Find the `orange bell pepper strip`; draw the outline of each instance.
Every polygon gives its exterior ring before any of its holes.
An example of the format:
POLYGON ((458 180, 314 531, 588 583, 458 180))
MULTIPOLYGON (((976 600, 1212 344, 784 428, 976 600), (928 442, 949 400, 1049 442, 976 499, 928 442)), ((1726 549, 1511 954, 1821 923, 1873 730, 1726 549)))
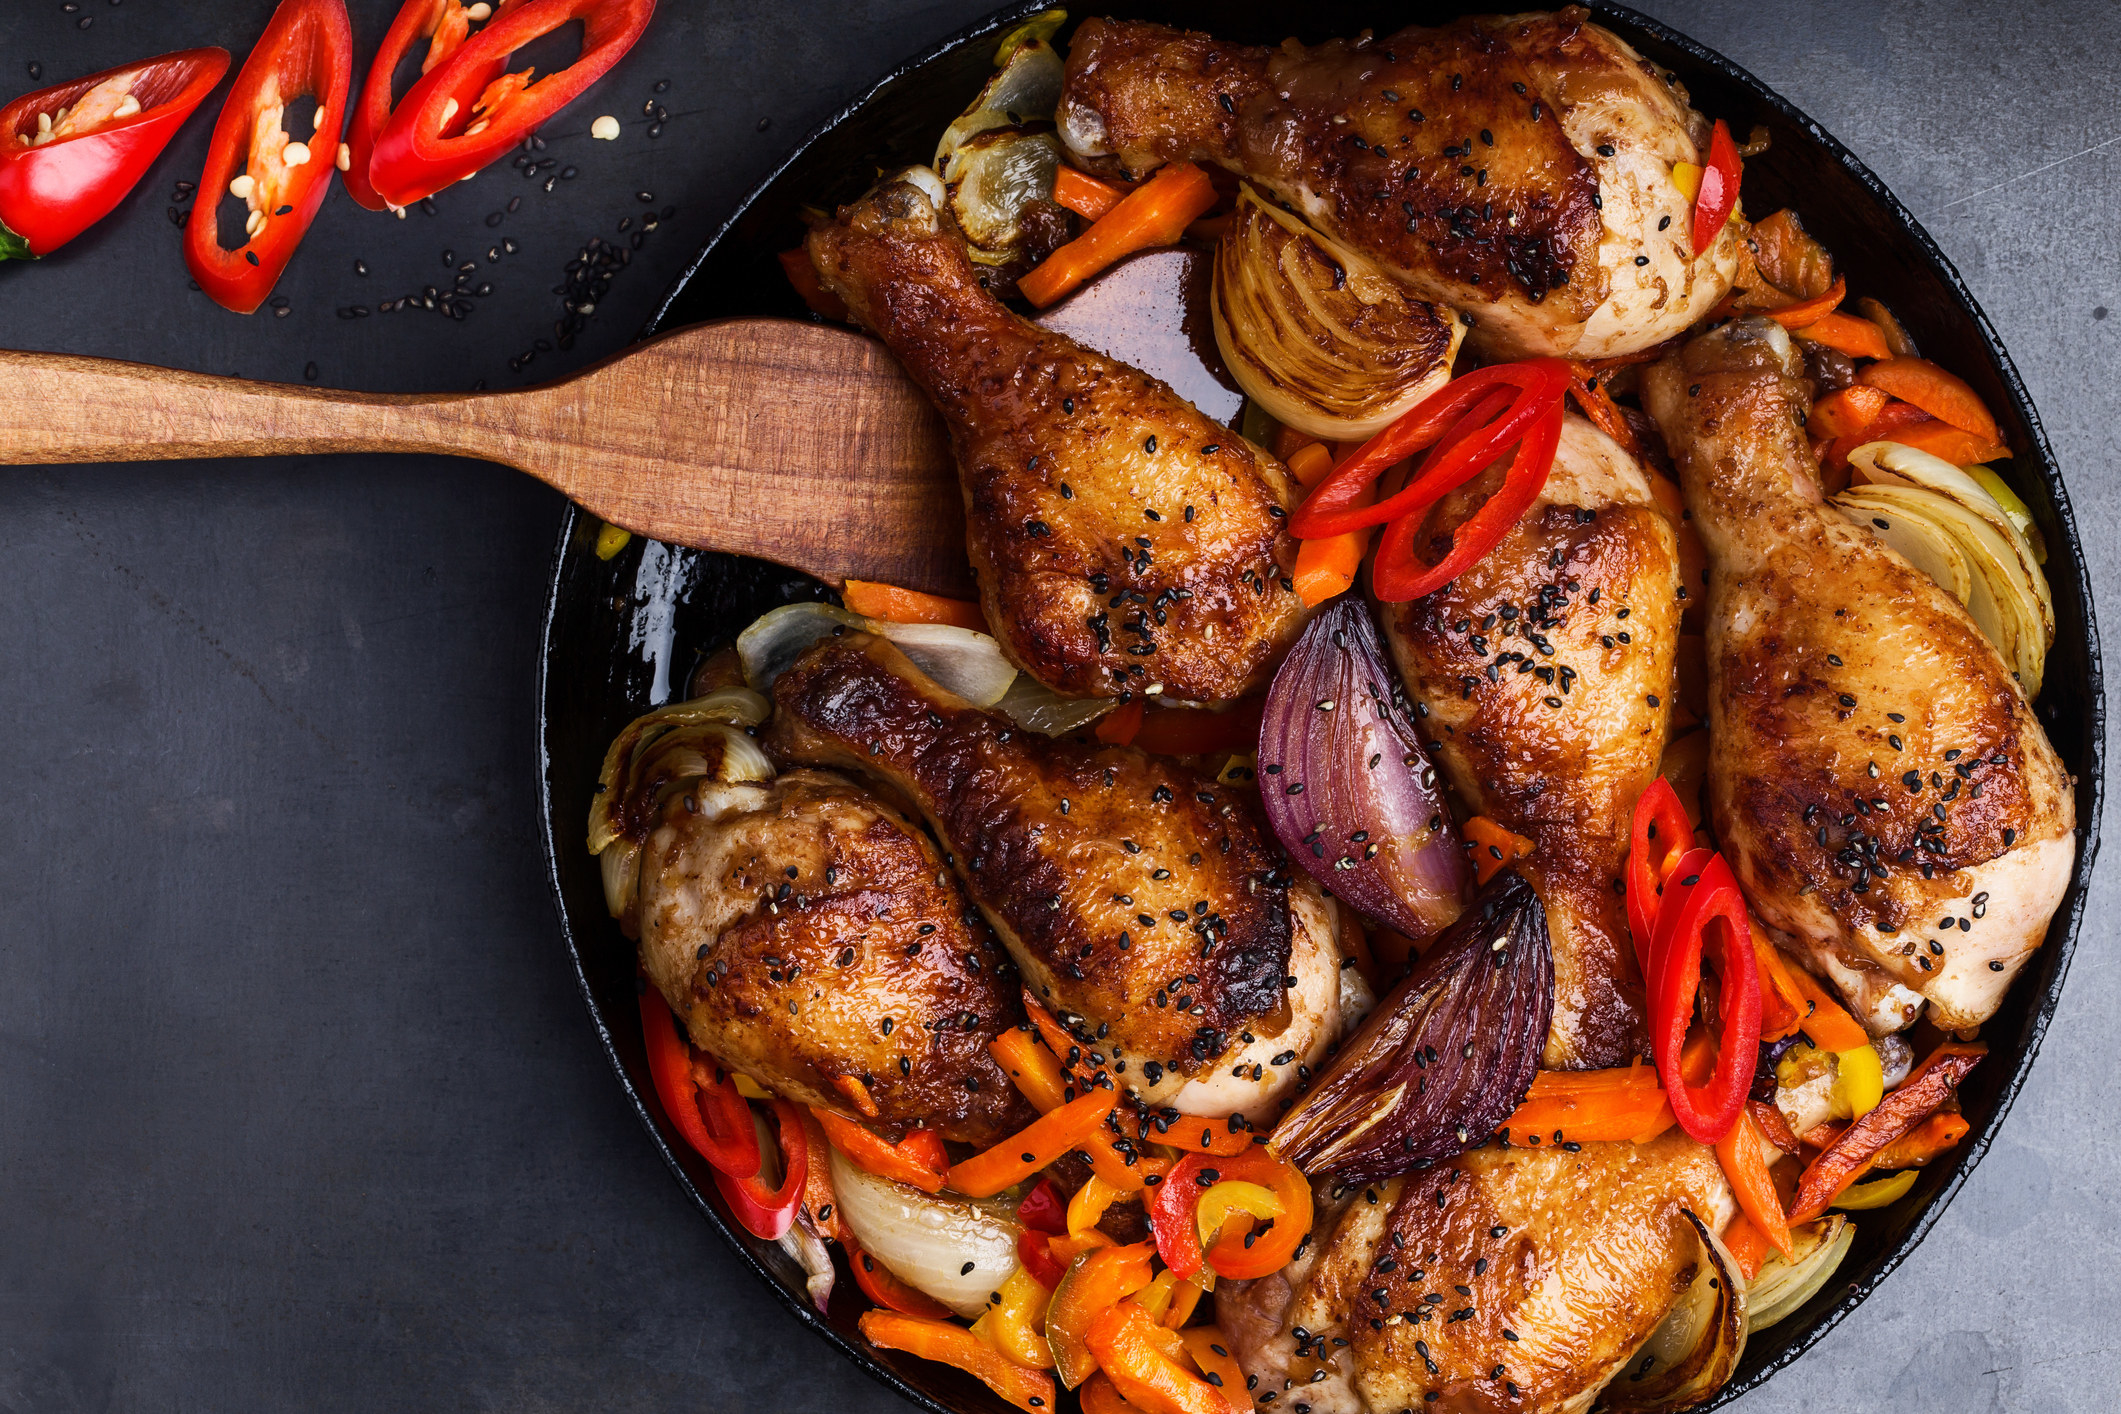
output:
POLYGON ((1181 1160, 1151 1192, 1146 1202, 1159 1253, 1169 1268, 1188 1280, 1201 1274, 1204 1261, 1211 1276, 1239 1280, 1265 1276, 1285 1266, 1310 1231, 1313 1209, 1310 1183, 1295 1166, 1259 1147, 1240 1155, 1221 1157, 1193 1154, 1181 1160), (1224 1181, 1255 1184, 1268 1190, 1280 1204, 1281 1212, 1265 1230, 1225 1231, 1204 1253, 1199 1225, 1199 1206, 1203 1194, 1224 1181))
POLYGON ((1552 1136, 1553 1142, 1646 1141, 1670 1128, 1675 1119, 1655 1066, 1637 1065, 1581 1072, 1537 1071, 1526 1098, 1505 1122, 1502 1132, 1518 1144, 1528 1135, 1542 1142, 1552 1136))
POLYGON ((1077 1236, 1096 1229, 1105 1212, 1115 1203, 1128 1196, 1127 1191, 1106 1183, 1093 1172, 1068 1202, 1066 1213, 1066 1225, 1069 1236, 1077 1236))
POLYGON ((1109 1378, 1100 1372, 1091 1376, 1081 1387, 1078 1393, 1082 1414, 1139 1414, 1138 1410, 1121 1396, 1109 1378))
POLYGON ((1191 708, 1164 708, 1145 712, 1130 744, 1151 752, 1169 755, 1203 755, 1220 752, 1253 751, 1257 746, 1265 698, 1261 696, 1242 699, 1224 711, 1191 708))
POLYGON ((1245 1394, 1245 1376, 1241 1366, 1231 1353, 1232 1343, 1219 1327, 1210 1325, 1181 1331, 1181 1338, 1187 1354, 1206 1381, 1220 1391, 1233 1410, 1250 1409, 1251 1401, 1245 1394))
POLYGON ((1157 1249, 1151 1241, 1123 1246, 1100 1247, 1081 1254, 1071 1262, 1047 1309, 1046 1336, 1061 1382, 1074 1389, 1098 1369, 1099 1362, 1088 1345, 1088 1332, 1099 1315, 1152 1284, 1153 1274, 1152 1259, 1157 1249))
POLYGON ((1533 849, 1533 842, 1509 831, 1488 817, 1475 815, 1466 822, 1464 834, 1471 847, 1477 883, 1483 885, 1509 864, 1529 855, 1533 849))
POLYGON ((1047 308, 1117 261, 1137 251, 1176 243, 1190 223, 1214 206, 1217 196, 1207 173, 1189 162, 1170 163, 1116 204, 1077 239, 1059 248, 1017 282, 1021 295, 1039 309, 1047 308))
POLYGON ((1749 1282, 1756 1277, 1768 1254, 1777 1250, 1764 1233, 1741 1212, 1734 1216, 1721 1238, 1749 1282))
POLYGON ((1744 1215, 1785 1259, 1793 1257, 1789 1225, 1768 1169, 1777 1152, 1765 1137, 1748 1109, 1742 1109, 1730 1131, 1715 1146, 1718 1158, 1744 1215))
POLYGON ((846 1158, 869 1173, 908 1184, 931 1193, 940 1191, 946 1175, 933 1164, 934 1151, 926 1140, 916 1140, 909 1134, 907 1142, 892 1144, 858 1123, 830 1111, 814 1107, 810 1110, 831 1142, 846 1158))
POLYGON ((1884 360, 1867 367, 1858 374, 1859 383, 1879 389, 1916 407, 1933 417, 1974 435, 1985 443, 1994 444, 2001 439, 1994 417, 1973 389, 1963 380, 1929 360, 1911 357, 1884 360))
POLYGON ((1762 1013, 1761 1039, 1765 1041, 1780 1040, 1796 1032, 1815 1008, 1808 993, 1801 988, 1793 975, 1795 971, 1756 921, 1751 927, 1753 947, 1761 981, 1762 1013))
POLYGON ((946 625, 987 632, 988 628, 981 606, 976 602, 946 598, 876 582, 851 579, 844 582, 842 598, 848 610, 867 617, 897 623, 946 625))
POLYGON ((1920 409, 1897 399, 1891 399, 1867 427, 1828 440, 1827 450, 1821 455, 1822 464, 1833 470, 1847 469, 1849 454, 1858 447, 1872 441, 1896 439, 1898 429, 1930 420, 1920 409))
POLYGON ((1147 1112, 1136 1112, 1137 1135, 1142 1141, 1172 1147, 1187 1153, 1228 1156, 1244 1153, 1260 1140, 1251 1130, 1231 1131, 1227 1120, 1206 1118, 1182 1113, 1165 1127, 1160 1119, 1152 1126, 1147 1112))
POLYGON ((1999 442, 1991 442, 1939 419, 1925 418, 1871 437, 1866 440, 1887 440, 1925 452, 1960 466, 1984 463, 2012 457, 2011 449, 1999 442))
POLYGON ((1892 398, 1882 390, 1859 383, 1820 398, 1814 403, 1806 428, 1808 436, 1834 438, 1863 432, 1874 422, 1892 398))
POLYGON ((1854 1121, 1804 1170, 1788 1217, 1792 1223, 1808 1222, 1824 1213, 1836 1196, 1863 1176, 1886 1146, 1906 1135, 1951 1097, 1958 1084, 1986 1053, 1985 1045, 1946 1042, 1919 1064, 1906 1080, 1868 1113, 1854 1121))
POLYGON ((1230 1404, 1221 1391, 1171 1358, 1158 1338, 1161 1331, 1140 1307, 1124 1303, 1103 1311, 1092 1324, 1087 1335, 1088 1344, 1102 1371, 1127 1402, 1147 1414, 1230 1414, 1230 1404))
POLYGON ((1961 1114, 1949 1112, 1935 1113, 1914 1130, 1882 1149, 1871 1165, 1873 1170, 1887 1171, 1924 1166, 1956 1145, 1970 1130, 1970 1124, 1961 1114))
MULTIPOLYGON (((1019 1028, 1010 1028, 989 1044, 990 1052, 1033 1106, 1044 1113, 1059 1109, 1067 1100, 1066 1089, 1068 1082, 1055 1057, 1032 1036, 1019 1028)), ((1095 1175, 1109 1185, 1131 1195, 1142 1190, 1145 1174, 1159 1172, 1166 1164, 1137 1155, 1132 1162, 1114 1146, 1111 1135, 1102 1130, 1091 1135, 1081 1147, 1089 1154, 1095 1175)))
POLYGON ((949 1308, 903 1281, 863 1249, 849 1236, 842 1240, 850 1267, 861 1291, 880 1307, 906 1315, 936 1319, 947 1319, 953 1314, 949 1308))
POLYGON ((1205 1292, 1201 1284, 1190 1280, 1181 1280, 1173 1287, 1170 1304, 1165 1313, 1162 1323, 1169 1329, 1184 1331, 1205 1292))
POLYGON ((1127 191, 1063 163, 1056 171, 1053 199, 1058 204, 1093 222, 1102 218, 1125 197, 1127 191))
POLYGON ((1869 1035, 1841 1004, 1830 995, 1819 981, 1803 968, 1783 963, 1782 975, 1804 1000, 1799 1004, 1802 1017, 1797 1028, 1803 1031, 1819 1049, 1837 1052, 1854 1049, 1869 1044, 1869 1035))
POLYGON ((1097 720, 1094 733, 1101 742, 1113 745, 1128 745, 1133 743, 1144 722, 1145 708, 1143 699, 1135 697, 1121 704, 1097 720))
POLYGON ((947 1181, 958 1192, 976 1198, 991 1196, 1027 1179, 1081 1145, 1101 1128, 1117 1101, 1117 1090, 1097 1090, 1082 1096, 1040 1117, 1026 1128, 950 1168, 947 1181))
POLYGON ((834 1077, 833 1083, 847 1098, 858 1114, 865 1119, 875 1119, 881 1117, 881 1111, 861 1078, 846 1073, 834 1077))
POLYGON ((1834 349, 1849 356, 1882 360, 1890 358, 1891 352, 1882 330, 1873 322, 1860 316, 1834 312, 1823 315, 1809 324, 1793 331, 1799 338, 1834 349))
POLYGON ((1030 1414, 1052 1414, 1056 1393, 1052 1376, 1017 1364, 961 1326, 947 1321, 874 1310, 863 1313, 858 1324, 862 1334, 877 1348, 897 1350, 956 1367, 975 1377, 1005 1400, 1030 1414))

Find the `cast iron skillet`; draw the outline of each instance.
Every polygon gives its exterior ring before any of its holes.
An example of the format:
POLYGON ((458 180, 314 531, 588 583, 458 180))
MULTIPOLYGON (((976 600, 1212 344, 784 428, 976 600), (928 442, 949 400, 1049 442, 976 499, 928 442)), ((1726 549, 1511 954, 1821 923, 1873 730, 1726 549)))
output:
MULTIPOLYGON (((2025 1079, 2056 1004, 2086 904, 2103 784, 2103 693, 2089 587, 2065 490, 2025 388, 1988 320, 1930 237, 1866 167, 1821 128, 1736 65, 1635 11, 1600 2, 1595 16, 1685 83, 1700 111, 1725 118, 1739 135, 1763 123, 1773 146, 1746 165, 1746 209, 1758 214, 1793 205, 1836 257, 1852 288, 1885 300, 1920 345, 1968 378, 1998 416, 2017 455, 2010 472, 2046 538, 2058 629, 2038 714, 2077 780, 2078 854, 2069 890, 2041 948, 1984 1034, 1993 1051, 1961 1091, 1972 1133, 1949 1161, 1923 1170, 1911 1194, 1887 1209, 1861 1215, 1858 1239, 1835 1280, 1798 1313, 1757 1336, 1713 1408, 1758 1385, 1817 1341, 1891 1271, 1925 1234, 1988 1146, 2025 1079)), ((804 1323, 891 1389, 936 1414, 1008 1409, 982 1386, 944 1366, 869 1348, 855 1329, 864 1302, 844 1274, 827 1315, 810 1306, 794 1262, 730 1223, 706 1167, 669 1128, 652 1096, 639 1033, 634 951, 603 907, 598 868, 583 844, 592 790, 606 744, 633 716, 682 694, 693 667, 763 611, 785 602, 829 597, 818 582, 762 562, 638 542, 609 563, 594 557, 595 521, 570 507, 562 528, 544 630, 540 697, 544 837, 561 925, 586 1001, 627 1097, 684 1188, 739 1255, 804 1323)), ((774 257, 800 239, 799 208, 851 200, 881 168, 930 160, 937 137, 989 74, 996 33, 1049 2, 1026 0, 977 23, 896 69, 810 137, 739 207, 669 294, 645 334, 733 315, 804 315, 774 257)), ((1116 0, 1076 11, 1151 17, 1239 40, 1274 44, 1288 35, 1290 8, 1247 0, 1116 0)), ((1477 5, 1321 1, 1301 8, 1300 38, 1312 42, 1382 24, 1434 23, 1477 5)))

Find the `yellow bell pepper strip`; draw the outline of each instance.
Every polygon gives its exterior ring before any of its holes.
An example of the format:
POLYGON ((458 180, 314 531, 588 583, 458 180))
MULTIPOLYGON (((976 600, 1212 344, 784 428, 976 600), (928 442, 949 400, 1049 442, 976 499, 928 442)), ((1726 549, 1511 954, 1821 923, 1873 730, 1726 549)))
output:
POLYGON ((1053 1365, 1053 1356, 1042 1332, 1051 1292, 1020 1265, 1005 1282, 999 1293, 1002 1301, 993 1305, 974 1322, 972 1330, 1017 1364, 1045 1370, 1053 1365))
POLYGON ((1056 1394, 1053 1379, 1047 1373, 1017 1364, 961 1326, 945 1321, 874 1310, 862 1314, 859 1324, 862 1335, 879 1348, 897 1350, 956 1367, 974 1376, 1005 1400, 1030 1414, 1052 1414, 1056 1394))
POLYGON ((880 1262, 860 1248, 849 1233, 842 1241, 857 1284, 864 1294, 881 1308, 907 1315, 946 1320, 952 1313, 949 1308, 901 1280, 880 1262))
POLYGON ((1182 1280, 1174 1284, 1170 1303, 1164 1314, 1163 1323, 1168 1329, 1183 1330, 1191 1319, 1205 1291, 1198 1281, 1182 1280))
MULTIPOLYGON (((1011 1028, 990 1043, 990 1052, 1033 1106, 1044 1113, 1057 1109, 1070 1098, 1066 1093, 1069 1082, 1055 1054, 1022 1029, 1011 1028)), ((1147 1156, 1121 1154, 1110 1134, 1102 1130, 1090 1136, 1082 1147, 1089 1156, 1094 1172, 1106 1183, 1128 1193, 1140 1192, 1147 1175, 1162 1173, 1168 1166, 1168 1161, 1147 1156)), ((1040 1006, 1033 1014, 1035 1022, 1041 1018, 1064 1041, 1064 1047, 1074 1047, 1064 1032, 1040 1006)))
POLYGON ((1097 1091, 1082 1096, 1043 1116, 1016 1134, 950 1168, 947 1181, 951 1188, 970 1197, 989 1197, 1026 1180, 1081 1145, 1101 1127, 1117 1101, 1116 1091, 1097 1091))
POLYGON ((1210 1325, 1181 1331, 1181 1338, 1188 1355, 1205 1380, 1221 1392, 1233 1410, 1249 1409, 1251 1401, 1245 1394, 1245 1377, 1242 1367, 1231 1352, 1233 1344, 1218 1326, 1210 1325))
POLYGON ((1089 1345, 1103 1372, 1127 1402, 1148 1414, 1230 1414, 1230 1404, 1219 1390, 1181 1365, 1165 1348, 1159 1337, 1169 1337, 1140 1307, 1125 1303, 1102 1311, 1088 1332, 1089 1345))
POLYGON ((1275 1193, 1259 1184, 1236 1180, 1226 1180, 1215 1184, 1201 1195, 1196 1210, 1196 1219, 1204 1245, 1212 1247, 1235 1214, 1243 1214, 1267 1223, 1284 1215, 1284 1204, 1275 1193))
POLYGON ((1180 1283, 1176 1273, 1166 1270, 1155 1277, 1147 1288, 1130 1298, 1133 1303, 1139 1305, 1157 1322, 1168 1327, 1165 1317, 1170 1308, 1174 1288, 1180 1283))
POLYGON ((911 1185, 931 1193, 941 1191, 946 1175, 934 1164, 934 1150, 928 1140, 915 1138, 925 1131, 914 1131, 904 1142, 893 1144, 859 1124, 829 1110, 813 1107, 811 1111, 833 1145, 849 1160, 869 1173, 911 1185))
POLYGON ((1837 1053, 1837 1070, 1836 1085, 1851 1107, 1852 1117, 1860 1118, 1880 1104, 1884 1093, 1882 1064, 1873 1046, 1867 1043, 1862 1046, 1837 1053))
POLYGON ((1746 1218, 1785 1259, 1793 1257, 1789 1226, 1769 1170, 1778 1151, 1766 1140, 1748 1108, 1742 1109, 1728 1133, 1715 1146, 1718 1159, 1746 1218))
MULTIPOLYGON (((1230 1158, 1189 1154, 1150 1193, 1147 1204, 1158 1251, 1169 1268, 1188 1279, 1209 1275, 1243 1280, 1266 1275, 1285 1265, 1310 1229, 1312 1214, 1311 1185, 1295 1167, 1258 1148, 1230 1158), (1204 1252, 1201 1204, 1225 1179, 1266 1190, 1281 1207, 1270 1227, 1241 1234, 1226 1233, 1204 1252)), ((1225 1221, 1239 1202, 1220 1203, 1219 1216, 1225 1221)))
POLYGON ((1824 1213, 1832 1200, 1862 1176, 1883 1149, 1909 1132, 1950 1097, 1958 1084, 1986 1053, 1985 1045, 1946 1042, 1920 1063, 1905 1082, 1868 1114, 1850 1124, 1803 1172, 1789 1215, 1791 1223, 1808 1222, 1824 1213))
POLYGON ((1524 1143, 1524 1136, 1535 1136, 1543 1143, 1548 1136, 1559 1135, 1553 1142, 1645 1141, 1663 1132, 1675 1122, 1663 1085, 1654 1066, 1639 1064, 1593 1071, 1538 1071, 1524 1101, 1503 1125, 1502 1133, 1514 1143, 1524 1143))
POLYGON ((1045 1332, 1060 1381, 1070 1389, 1079 1387, 1099 1366, 1087 1342, 1089 1329, 1099 1315, 1152 1284, 1154 1243, 1145 1242, 1126 1246, 1105 1246, 1080 1254, 1070 1264, 1047 1309, 1045 1332))
POLYGON ((1831 1206, 1838 1209, 1861 1210, 1883 1207, 1897 1200, 1910 1190, 1919 1174, 1919 1169, 1905 1169, 1886 1179, 1853 1185, 1836 1196, 1831 1206))
POLYGON ((1166 166, 1116 204, 1079 237, 1058 249, 1016 282, 1021 295, 1039 309, 1047 308, 1117 261, 1140 250, 1176 243, 1193 220, 1207 212, 1218 199, 1207 172, 1188 162, 1174 162, 1166 166))
POLYGON ((1065 1219, 1067 1232, 1073 1236, 1079 1236, 1086 1231, 1095 1230, 1099 1221, 1112 1204, 1128 1196, 1126 1191, 1106 1183, 1094 1173, 1068 1202, 1065 1219))

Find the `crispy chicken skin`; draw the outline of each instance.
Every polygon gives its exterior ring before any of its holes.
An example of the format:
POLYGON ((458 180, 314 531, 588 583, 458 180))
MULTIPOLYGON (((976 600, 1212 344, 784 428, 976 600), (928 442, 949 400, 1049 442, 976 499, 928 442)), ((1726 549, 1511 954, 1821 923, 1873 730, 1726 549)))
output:
POLYGON ((671 798, 644 843, 638 913, 642 965, 700 1048, 790 1100, 857 1113, 838 1078, 859 1078, 886 1124, 936 1126, 950 1139, 985 1145, 1034 1117, 986 1048, 1002 1030, 1023 1020, 1016 976, 983 921, 969 906, 919 825, 832 772, 797 769, 764 783, 711 784, 671 798))
POLYGON ((1288 584, 1296 553, 1285 520, 1301 495, 1279 462, 1195 410, 1158 380, 1017 317, 983 288, 957 234, 946 226, 919 185, 900 180, 886 184, 811 231, 808 250, 824 281, 887 346, 936 405, 949 428, 965 498, 968 550, 988 622, 1014 663, 1059 693, 1095 697, 1160 689, 1178 700, 1222 701, 1259 688, 1301 622, 1303 606, 1288 584))
MULTIPOLYGON (((852 632, 818 642, 780 676, 766 745, 782 759, 858 770, 902 792, 928 818, 972 897, 990 919, 1036 995, 1065 1020, 1079 1018, 1121 1084, 1159 1105, 1188 1087, 1285 1050, 1313 1059, 1338 1036, 1338 953, 1325 904, 1306 885, 1294 885, 1232 791, 1136 749, 1045 737, 971 706, 925 678, 885 638, 852 632), (1308 978, 1323 972, 1335 990, 1315 998, 1308 978)), ((1260 1103, 1293 1064, 1264 1068, 1260 1084, 1229 1094, 1219 1114, 1260 1103)))
POLYGON ((1145 22, 1088 19, 1072 39, 1059 115, 1063 140, 1084 157, 1113 155, 1133 170, 1171 159, 1216 163, 1264 187, 1335 238, 1372 256, 1422 297, 1474 315, 1473 346, 1492 356, 1563 355, 1592 359, 1637 350, 1671 337, 1708 312, 1729 288, 1738 258, 1736 229, 1728 227, 1700 259, 1691 254, 1691 201, 1670 180, 1673 162, 1701 163, 1710 128, 1660 72, 1576 6, 1553 13, 1469 17, 1437 29, 1409 28, 1387 37, 1259 49, 1145 22))
POLYGON ((1760 918, 1847 996, 1875 1033, 1906 1026, 1926 999, 1938 1026, 1970 1028, 1991 1016, 2015 973, 2040 942, 2070 876, 2075 818, 2070 779, 2001 656, 1949 592, 1823 500, 1803 425, 1812 396, 1802 358, 1779 325, 1751 319, 1698 338, 1648 372, 1643 398, 1669 444, 1710 562, 1707 635, 1710 676, 1708 806, 1716 835, 1760 918))
MULTIPOLYGON (((1474 809, 1534 843, 1520 867, 1547 911, 1555 958, 1555 1010, 1543 1064, 1548 1068, 1590 1069, 1625 1064, 1646 1046, 1640 984, 1619 883, 1634 803, 1657 774, 1668 731, 1680 613, 1676 537, 1633 458, 1588 422, 1570 415, 1542 496, 1498 546, 1445 589, 1410 603, 1382 606, 1386 637, 1411 695, 1429 713, 1422 724, 1450 781, 1474 809)), ((1438 505, 1429 525, 1437 532, 1467 515, 1487 493, 1493 471, 1438 505)))
POLYGON ((1575 1154, 1559 1148, 1482 1148, 1427 1171, 1360 1189, 1314 1228, 1315 1246, 1282 1274, 1217 1289, 1217 1313, 1247 1374, 1285 1401, 1300 1397, 1315 1414, 1386 1414, 1411 1408, 1465 1414, 1522 1411, 1550 1414, 1585 1409, 1656 1327, 1701 1260, 1699 1240, 1682 1210, 1690 1208, 1715 1232, 1736 1209, 1713 1152, 1673 1129, 1647 1144, 1587 1143, 1575 1154))

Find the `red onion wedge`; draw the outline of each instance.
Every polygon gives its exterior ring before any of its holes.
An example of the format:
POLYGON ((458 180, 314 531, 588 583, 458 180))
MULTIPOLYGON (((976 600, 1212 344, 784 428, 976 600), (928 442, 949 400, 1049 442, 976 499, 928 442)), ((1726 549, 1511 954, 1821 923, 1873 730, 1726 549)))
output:
POLYGON ((1270 687, 1262 721, 1258 756, 1263 807, 1284 849, 1335 896, 1368 918, 1419 942, 1450 925, 1463 908, 1471 875, 1432 766, 1416 737, 1397 675, 1386 657, 1368 606, 1351 594, 1332 601, 1313 618, 1279 669, 1270 687))
POLYGON ((1273 1151, 1315 1177, 1327 1173, 1345 1182, 1366 1183, 1419 1169, 1484 1143, 1522 1101, 1532 1081, 1548 1034, 1554 999, 1552 951, 1543 908, 1533 890, 1512 870, 1496 875, 1473 905, 1419 961, 1338 1052, 1296 1106, 1280 1121, 1269 1141, 1273 1151))

